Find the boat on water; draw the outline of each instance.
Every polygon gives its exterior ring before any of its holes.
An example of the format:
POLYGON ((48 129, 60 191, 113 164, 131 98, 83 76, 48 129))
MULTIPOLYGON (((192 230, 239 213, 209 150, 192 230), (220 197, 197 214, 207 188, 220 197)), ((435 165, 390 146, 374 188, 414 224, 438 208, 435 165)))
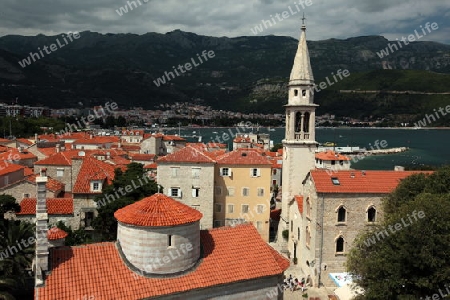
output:
POLYGON ((321 145, 327 147, 332 147, 337 146, 337 144, 333 142, 326 142, 321 145))

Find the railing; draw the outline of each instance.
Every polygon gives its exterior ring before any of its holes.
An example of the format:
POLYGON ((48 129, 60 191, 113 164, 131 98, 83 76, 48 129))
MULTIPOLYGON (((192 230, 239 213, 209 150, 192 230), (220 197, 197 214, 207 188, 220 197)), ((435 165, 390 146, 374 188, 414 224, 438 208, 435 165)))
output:
POLYGON ((294 139, 296 140, 300 140, 309 139, 310 137, 310 133, 299 132, 295 132, 297 133, 294 133, 294 139))

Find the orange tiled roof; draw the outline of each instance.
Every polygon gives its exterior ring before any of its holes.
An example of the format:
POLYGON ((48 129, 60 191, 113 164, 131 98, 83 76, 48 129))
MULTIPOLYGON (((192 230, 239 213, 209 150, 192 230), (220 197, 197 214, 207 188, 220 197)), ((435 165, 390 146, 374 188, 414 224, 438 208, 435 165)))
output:
POLYGON ((316 153, 315 156, 316 159, 320 159, 326 161, 349 161, 350 159, 348 156, 342 155, 331 150, 326 150, 328 151, 316 153))
POLYGON ((261 151, 258 149, 253 149, 242 148, 226 153, 224 155, 220 156, 216 159, 219 164, 236 165, 272 165, 272 164, 266 155, 263 156, 261 151))
POLYGON ((67 152, 65 151, 63 152, 55 153, 55 154, 41 160, 35 162, 35 165, 54 165, 65 166, 69 166, 73 163, 71 163, 71 159, 67 157, 67 152))
MULTIPOLYGON (((73 198, 47 198, 47 206, 48 214, 55 215, 64 215, 73 214, 74 211, 73 206, 73 198)), ((18 214, 17 212, 16 215, 36 215, 36 198, 25 198, 20 202, 21 210, 18 214)))
POLYGON ((155 157, 155 154, 147 154, 135 153, 131 153, 128 155, 130 159, 134 160, 147 161, 153 161, 155 157))
POLYGON ((61 229, 57 227, 52 227, 52 228, 48 230, 47 235, 48 240, 55 240, 64 238, 68 236, 68 233, 61 229))
MULTIPOLYGON (((34 142, 32 142, 28 139, 24 138, 17 138, 16 141, 18 141, 20 143, 25 144, 30 146, 34 144, 34 142)), ((10 140, 0 139, 1 140, 0 142, 11 142, 10 140)), ((33 139, 34 141, 34 138, 33 139)))
POLYGON ((34 158, 38 159, 37 158, 34 154, 26 150, 23 150, 21 153, 18 149, 14 148, 10 148, 9 150, 0 154, 0 160, 13 160, 17 159, 20 160, 34 158))
POLYGON ((143 167, 145 169, 157 169, 157 163, 150 163, 152 164, 148 164, 143 167))
POLYGON ((118 141, 119 140, 113 137, 99 136, 94 136, 96 137, 88 138, 84 138, 78 139, 73 142, 74 145, 84 144, 85 145, 91 145, 102 144, 113 143, 118 141))
MULTIPOLYGON (((47 177, 47 179, 46 188, 51 191, 60 191, 64 190, 65 186, 65 184, 57 180, 50 177, 47 177)), ((33 175, 30 175, 25 179, 29 182, 33 184, 36 184, 36 177, 39 175, 35 174, 31 174, 33 175)))
POLYGON ((303 196, 295 195, 294 198, 297 204, 299 212, 301 213, 299 214, 303 214, 303 196))
POLYGON ((180 137, 181 136, 173 135, 163 135, 162 137, 163 141, 186 141, 185 139, 180 137))
POLYGON ((172 226, 195 222, 201 219, 203 215, 199 211, 192 208, 161 193, 157 193, 152 196, 143 199, 116 211, 114 215, 117 220, 123 223, 138 226, 172 226))
POLYGON ((51 262, 53 269, 47 278, 45 286, 35 289, 35 295, 39 295, 39 300, 46 300, 57 299, 61 300, 76 299, 88 294, 95 299, 114 299, 118 300, 141 299, 173 294, 175 298, 183 298, 181 293, 193 290, 204 290, 204 294, 208 293, 207 288, 258 279, 263 277, 280 275, 289 267, 289 261, 264 242, 253 225, 249 224, 243 224, 235 227, 225 227, 201 231, 200 240, 203 250, 203 257, 198 266, 186 274, 174 277, 150 278, 138 275, 130 270, 122 260, 114 243, 102 243, 73 247, 61 247, 57 249, 52 249, 51 262))
POLYGON ((24 176, 26 176, 33 175, 34 173, 33 169, 32 169, 28 167, 24 167, 24 176))
POLYGON ((5 163, 2 163, 2 167, 4 167, 0 169, 0 176, 6 175, 6 174, 14 172, 25 169, 26 168, 20 165, 14 164, 8 164, 5 168, 5 163))
POLYGON ((335 173, 328 174, 326 170, 314 170, 310 172, 318 194, 319 193, 363 193, 386 194, 390 193, 395 189, 402 179, 414 174, 423 173, 429 174, 431 172, 411 171, 365 171, 351 170, 339 171, 335 173), (332 178, 336 178, 339 182, 339 186, 332 183, 332 178))
POLYGON ((115 170, 114 166, 104 162, 96 159, 92 157, 84 157, 82 163, 82 164, 73 188, 73 193, 81 193, 86 194, 101 193, 101 191, 95 192, 91 192, 90 184, 92 180, 102 180, 109 184, 111 183, 115 175, 114 170, 115 170))
POLYGON ((214 163, 214 160, 208 156, 203 152, 197 149, 190 146, 187 146, 174 153, 169 154, 158 159, 156 163, 165 162, 181 162, 202 163, 214 163))

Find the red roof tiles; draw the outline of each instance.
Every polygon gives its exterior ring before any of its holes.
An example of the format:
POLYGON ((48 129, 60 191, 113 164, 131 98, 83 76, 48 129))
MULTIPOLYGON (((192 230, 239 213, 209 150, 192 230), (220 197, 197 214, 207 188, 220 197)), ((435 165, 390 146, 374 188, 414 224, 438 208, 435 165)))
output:
POLYGON ((43 159, 36 162, 35 161, 35 165, 54 165, 65 166, 69 166, 71 165, 71 161, 66 152, 58 152, 60 153, 55 153, 55 154, 43 159))
POLYGON ((16 172, 20 170, 22 170, 22 173, 23 171, 26 168, 20 165, 14 164, 8 164, 4 162, 3 162, 1 167, 0 170, 0 176, 3 176, 10 173, 16 172))
POLYGON ((261 155, 264 153, 257 149, 240 148, 231 152, 226 153, 216 159, 219 164, 234 165, 272 165, 272 164, 266 155, 261 155))
POLYGON ((364 193, 387 194, 391 192, 395 189, 402 179, 414 174, 423 173, 429 173, 431 172, 411 171, 365 171, 351 170, 339 171, 335 173, 331 171, 321 170, 314 170, 310 172, 318 194, 319 193, 364 193), (336 178, 335 182, 340 184, 334 184, 331 178, 336 178))
POLYGON ((200 220, 203 215, 198 211, 165 195, 159 193, 143 199, 116 211, 114 215, 117 220, 123 223, 139 226, 172 226, 195 222, 200 220))
POLYGON ((52 227, 52 228, 48 230, 47 235, 48 240, 55 240, 64 238, 68 236, 68 233, 63 230, 58 228, 59 227, 52 227))
POLYGON ((203 152, 197 149, 190 146, 187 146, 174 153, 161 157, 157 161, 157 163, 165 162, 198 163, 214 163, 215 161, 203 152))
POLYGON ((299 212, 301 213, 299 214, 303 214, 303 196, 296 195, 295 197, 294 195, 294 198, 297 203, 299 212))
POLYGON ((91 157, 84 157, 84 158, 73 189, 73 193, 91 194, 96 193, 101 193, 101 190, 93 192, 90 185, 92 180, 100 180, 110 184, 114 178, 115 174, 114 170, 115 170, 114 166, 110 164, 104 162, 91 157))
POLYGON ((206 295, 210 287, 258 279, 263 277, 280 275, 289 267, 289 262, 263 241, 254 226, 250 224, 245 224, 234 227, 224 227, 201 232, 201 242, 204 254, 202 260, 196 268, 186 274, 175 277, 161 278, 149 278, 138 275, 130 270, 122 260, 114 243, 101 243, 75 247, 62 247, 58 249, 52 249, 51 262, 53 269, 48 276, 44 286, 35 289, 35 299, 44 300, 60 300, 77 299, 87 295, 96 299, 112 299, 121 300, 140 299, 173 294, 175 298, 183 299, 183 292, 196 289, 203 290, 206 295))
POLYGON ((128 155, 130 159, 134 160, 145 161, 153 161, 155 157, 155 154, 145 154, 135 153, 131 153, 128 155))
MULTIPOLYGON (((47 198, 47 206, 48 214, 55 215, 62 215, 73 214, 73 198, 47 198)), ((25 198, 20 202, 21 210, 18 214, 17 212, 16 215, 36 215, 36 198, 25 198)))
MULTIPOLYGON (((50 177, 47 177, 47 181, 46 186, 47 189, 54 192, 57 191, 61 191, 65 189, 65 184, 61 182, 50 177)), ((32 174, 26 178, 27 181, 33 184, 37 183, 36 182, 36 178, 38 175, 36 174, 32 174)))
POLYGON ((350 159, 348 156, 342 155, 331 150, 328 150, 328 151, 317 153, 315 154, 315 158, 318 159, 320 159, 326 161, 349 161, 350 159))

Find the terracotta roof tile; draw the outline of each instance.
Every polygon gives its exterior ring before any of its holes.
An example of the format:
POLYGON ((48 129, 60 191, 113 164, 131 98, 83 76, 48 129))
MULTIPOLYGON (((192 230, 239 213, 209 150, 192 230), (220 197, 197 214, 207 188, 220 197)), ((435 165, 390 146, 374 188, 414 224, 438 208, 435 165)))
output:
POLYGON ((143 167, 145 169, 157 169, 157 163, 150 163, 152 164, 148 164, 143 167))
POLYGON ((23 150, 21 153, 18 149, 14 148, 9 148, 11 149, 7 151, 0 154, 0 160, 20 160, 37 158, 37 156, 30 152, 26 150, 23 150))
POLYGON ((61 229, 57 227, 53 227, 48 230, 47 235, 48 240, 55 240, 64 238, 68 236, 68 233, 61 229))
POLYGON ((43 159, 36 162, 35 161, 35 165, 53 165, 66 166, 70 166, 71 164, 71 162, 70 158, 67 157, 66 152, 58 152, 60 153, 55 153, 55 154, 43 159))
POLYGON ((173 294, 173 298, 184 298, 178 293, 198 289, 205 289, 203 293, 208 293, 207 287, 218 286, 271 276, 281 275, 289 266, 289 262, 263 241, 254 226, 250 224, 245 224, 234 227, 224 227, 201 232, 201 242, 204 254, 202 260, 196 268, 186 274, 170 278, 146 278, 133 273, 122 260, 114 243, 103 243, 74 247, 61 247, 57 249, 52 249, 51 262, 53 269, 47 278, 45 286, 35 290, 35 299, 44 300, 57 299, 61 300, 76 299, 88 295, 96 299, 111 299, 122 300, 141 299, 173 294))
POLYGON ((166 162, 197 163, 214 163, 215 161, 203 152, 197 149, 190 146, 186 146, 178 151, 159 158, 156 163, 166 162))
POLYGON ((428 174, 432 172, 410 171, 369 171, 347 170, 334 173, 324 170, 314 170, 310 172, 318 194, 319 193, 363 193, 386 194, 390 193, 395 189, 402 179, 414 174, 423 173, 428 174), (340 184, 334 184, 331 178, 335 178, 335 182, 340 184))
POLYGON ((226 153, 224 155, 220 156, 216 159, 219 164, 234 165, 273 165, 270 161, 267 156, 263 155, 263 152, 258 149, 253 149, 242 148, 226 153))
MULTIPOLYGON (((47 198, 47 206, 48 214, 55 215, 64 215, 73 214, 74 210, 73 205, 73 198, 47 198)), ((21 211, 15 215, 36 215, 36 198, 24 198, 20 203, 21 211)))
MULTIPOLYGON (((47 189, 54 192, 57 191, 61 191, 65 189, 65 184, 57 180, 50 177, 47 177, 47 181, 46 186, 47 189)), ((27 181, 33 184, 36 184, 36 177, 39 175, 35 174, 33 174, 26 177, 26 179, 27 181)))
MULTIPOLYGON (((32 142, 28 139, 23 138, 19 138, 15 140, 18 141, 20 143, 25 144, 30 146, 34 144, 34 142, 32 142)), ((0 142, 4 142, 6 141, 11 142, 11 141, 3 139, 2 138, 0 142)), ((33 139, 34 141, 34 138, 33 139)))
POLYGON ((0 176, 6 175, 6 174, 19 171, 20 170, 24 170, 25 168, 25 167, 20 165, 14 164, 9 164, 5 167, 4 165, 2 169, 0 169, 0 176))
POLYGON ((341 161, 339 160, 345 161, 349 161, 350 159, 348 156, 342 155, 331 150, 328 150, 328 151, 316 153, 315 156, 316 159, 319 159, 327 161, 341 161))
POLYGON ((153 161, 155 157, 155 154, 147 154, 135 153, 131 153, 128 155, 130 159, 134 160, 147 161, 153 161))
POLYGON ((163 135, 162 138, 165 141, 186 141, 185 139, 180 137, 181 136, 173 135, 163 135))
POLYGON ((96 159, 92 157, 84 157, 82 163, 81 167, 74 185, 73 189, 73 193, 92 194, 101 193, 101 191, 96 192, 92 192, 91 189, 90 184, 92 180, 101 180, 109 184, 111 183, 115 175, 114 170, 115 170, 114 166, 105 162, 96 159))
POLYGON ((203 215, 198 211, 163 194, 159 193, 143 199, 116 211, 114 215, 117 220, 123 223, 139 226, 172 226, 195 222, 201 219, 203 215))

